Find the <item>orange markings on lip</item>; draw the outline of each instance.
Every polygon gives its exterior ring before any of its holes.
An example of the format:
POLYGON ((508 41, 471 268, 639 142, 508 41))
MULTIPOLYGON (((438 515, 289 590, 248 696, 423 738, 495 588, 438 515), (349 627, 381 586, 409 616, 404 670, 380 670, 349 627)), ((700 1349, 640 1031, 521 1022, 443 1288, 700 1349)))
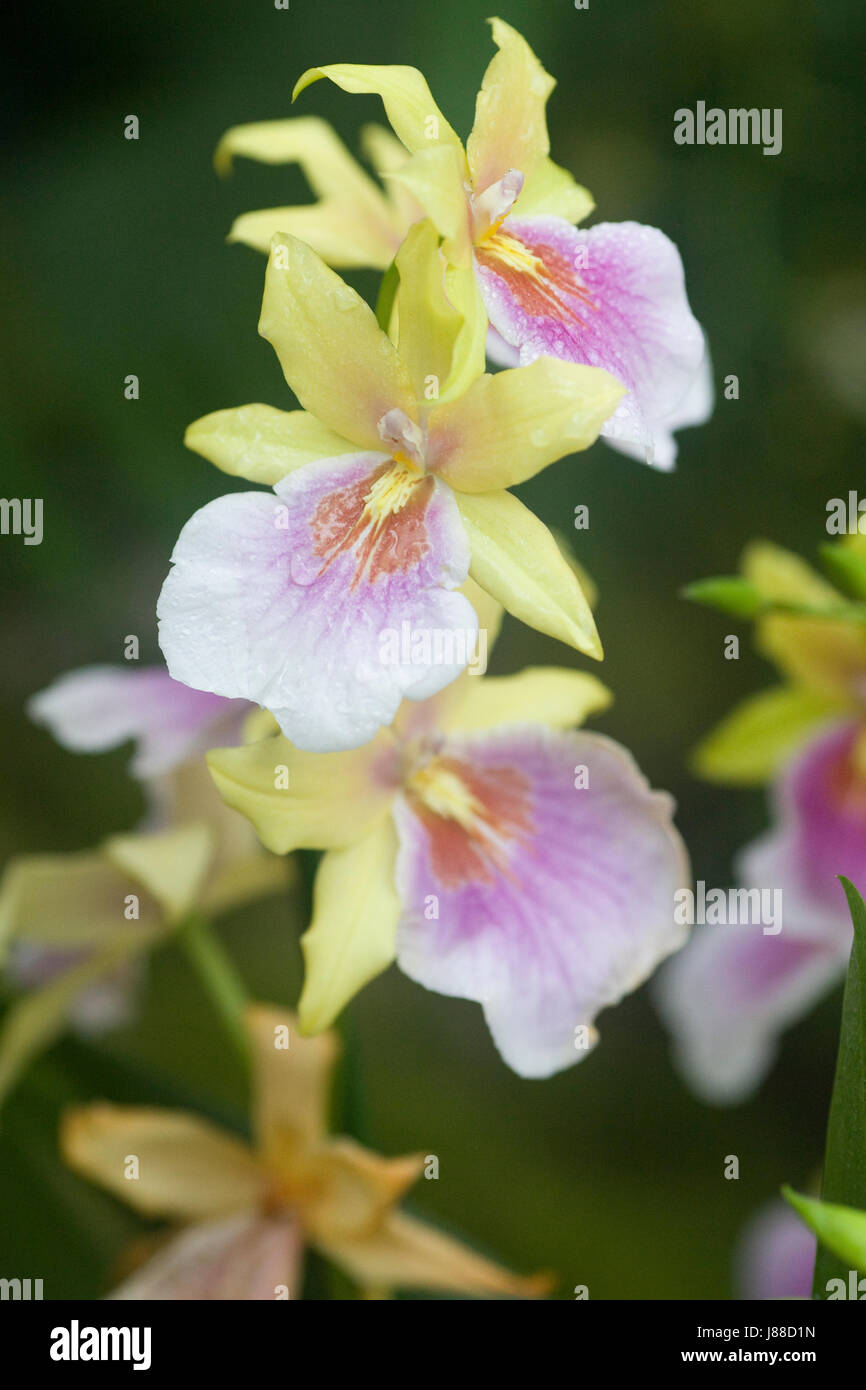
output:
POLYGON ((497 875, 507 874, 507 842, 526 837, 533 829, 532 798, 529 780, 517 769, 510 767, 476 770, 455 759, 440 757, 433 761, 434 773, 457 779, 472 809, 469 815, 446 814, 430 805, 423 795, 410 786, 408 790, 414 810, 427 831, 434 873, 441 884, 448 889, 456 889, 470 882, 491 883, 497 875))
POLYGON ((579 279, 576 270, 567 257, 554 248, 546 245, 532 247, 513 235, 496 232, 485 243, 476 247, 475 254, 480 264, 503 280, 523 311, 531 317, 542 318, 554 317, 566 325, 585 327, 585 322, 567 300, 577 299, 589 310, 596 311, 599 306, 579 279))
POLYGON ((395 510, 378 515, 370 504, 370 491, 396 467, 390 461, 355 483, 321 500, 311 520, 315 554, 323 559, 322 572, 341 554, 354 550, 357 564, 350 588, 355 589, 365 577, 372 584, 380 577, 407 571, 418 564, 429 551, 430 545, 425 523, 425 514, 434 486, 433 477, 421 475, 407 487, 406 500, 395 510))

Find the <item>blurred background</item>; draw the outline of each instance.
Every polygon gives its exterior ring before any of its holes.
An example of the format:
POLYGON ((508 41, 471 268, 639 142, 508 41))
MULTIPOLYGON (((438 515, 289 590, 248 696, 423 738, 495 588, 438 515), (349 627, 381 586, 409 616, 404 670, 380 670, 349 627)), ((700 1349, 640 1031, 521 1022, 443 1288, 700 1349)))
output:
MULTIPOLYGON (((436 4, 294 0, 285 12, 267 0, 85 0, 73 8, 21 11, 3 52, 2 363, 0 367, 6 495, 44 498, 44 544, 1 538, 3 650, 0 855, 86 848, 140 816, 139 794, 124 773, 128 751, 100 757, 67 756, 24 718, 24 699, 70 667, 121 660, 125 634, 139 635, 143 662, 157 660, 154 607, 175 538, 190 513, 232 484, 181 445, 185 425, 212 409, 256 400, 292 407, 272 350, 255 334, 265 260, 223 240, 235 214, 308 198, 298 171, 241 163, 226 182, 212 172, 212 149, 228 125, 289 115, 294 79, 319 61, 396 62, 420 66, 447 118, 465 136, 492 46, 481 0, 437 0, 436 4), (140 376, 140 400, 123 399, 126 374, 140 376), (123 139, 124 116, 139 116, 140 140, 123 139)), ((681 434, 678 471, 663 476, 598 444, 520 490, 548 524, 568 533, 577 503, 590 506, 590 531, 570 534, 601 595, 598 613, 616 705, 597 725, 629 745, 654 784, 674 791, 696 878, 728 885, 732 853, 766 823, 764 796, 700 785, 685 768, 688 749, 740 696, 772 680, 743 627, 741 660, 723 660, 723 639, 737 624, 677 597, 689 579, 733 570, 744 542, 758 533, 811 554, 823 538, 826 500, 862 485, 866 272, 862 263, 864 134, 860 62, 866 14, 853 0, 596 1, 579 11, 567 0, 504 0, 499 13, 522 31, 559 83, 548 108, 554 157, 595 193, 598 220, 634 219, 662 227, 682 249, 692 307, 708 332, 720 400, 708 426, 681 434), (696 104, 783 108, 783 153, 766 158, 759 147, 677 147, 673 111, 696 104), (739 377, 739 400, 724 400, 720 385, 729 373, 739 377)), ((698 1104, 670 1068, 667 1041, 645 991, 601 1018, 602 1045, 580 1066, 548 1082, 521 1081, 498 1060, 477 1007, 426 993, 392 970, 353 1004, 353 1123, 360 1137, 385 1153, 436 1152, 442 1177, 417 1189, 416 1208, 521 1269, 557 1270, 562 1298, 584 1283, 594 1299, 730 1297, 732 1249, 745 1220, 786 1181, 806 1186, 820 1160, 839 1015, 837 995, 786 1037, 780 1062, 754 1102, 723 1111, 698 1104), (727 1154, 740 1156, 740 1181, 723 1180, 727 1154)), ((126 1238, 144 1228, 123 1207, 64 1172, 56 1156, 57 1111, 72 1098, 187 1103, 236 1122, 244 1091, 208 1006, 176 950, 155 957, 140 1024, 95 1047, 66 1040, 30 1071, 0 1123, 0 1274, 43 1277, 46 1298, 101 1296, 126 1238)), ((252 993, 286 1004, 297 999, 302 906, 275 901, 239 912, 220 927, 252 993)), ((304 94, 296 111, 327 116, 354 151, 361 123, 382 118, 378 99, 350 97, 323 83, 304 94)), ((508 620, 493 669, 582 659, 508 620)), ((358 273, 352 283, 372 298, 376 277, 358 273)), ((325 1275, 313 1267, 309 1292, 323 1292, 325 1275)))

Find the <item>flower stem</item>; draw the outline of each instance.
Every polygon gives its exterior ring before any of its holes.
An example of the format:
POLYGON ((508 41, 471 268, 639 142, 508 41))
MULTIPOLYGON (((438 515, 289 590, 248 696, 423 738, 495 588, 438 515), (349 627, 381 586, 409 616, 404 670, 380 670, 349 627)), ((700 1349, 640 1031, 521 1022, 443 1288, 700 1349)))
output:
POLYGON ((247 1002, 245 990, 235 968, 213 930, 209 921, 201 915, 192 914, 179 932, 179 938, 211 1002, 245 1067, 249 1065, 250 1054, 248 1037, 244 1019, 247 1002))

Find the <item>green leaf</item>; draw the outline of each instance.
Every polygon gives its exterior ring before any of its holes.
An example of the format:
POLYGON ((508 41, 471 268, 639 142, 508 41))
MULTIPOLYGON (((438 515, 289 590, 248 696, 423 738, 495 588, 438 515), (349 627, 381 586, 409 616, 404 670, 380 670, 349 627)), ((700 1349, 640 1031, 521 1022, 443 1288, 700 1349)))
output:
POLYGON ((785 1185, 782 1190, 784 1196, 816 1235, 823 1246, 844 1261, 846 1268, 866 1273, 866 1212, 849 1207, 804 1197, 785 1185))
MULTIPOLYGON (((854 939, 844 994, 840 1042, 829 1116, 822 1187, 822 1201, 866 1210, 866 907, 857 889, 846 877, 841 880, 847 898, 854 929, 854 939)), ((846 1278, 849 1266, 822 1239, 817 1254, 813 1291, 815 1298, 826 1298, 827 1282, 832 1278, 846 1278)))
POLYGON ((753 618, 765 609, 766 601, 758 589, 749 581, 738 576, 723 576, 695 581, 682 590, 683 597, 738 617, 753 618))
POLYGON ((721 576, 695 581, 681 590, 681 596, 740 618, 752 619, 773 614, 866 624, 866 606, 862 603, 848 602, 843 599, 824 601, 791 601, 769 598, 748 580, 739 576, 721 576))
POLYGON ((826 544, 820 548, 821 559, 827 573, 834 583, 845 593, 856 599, 866 599, 866 558, 845 546, 826 544))

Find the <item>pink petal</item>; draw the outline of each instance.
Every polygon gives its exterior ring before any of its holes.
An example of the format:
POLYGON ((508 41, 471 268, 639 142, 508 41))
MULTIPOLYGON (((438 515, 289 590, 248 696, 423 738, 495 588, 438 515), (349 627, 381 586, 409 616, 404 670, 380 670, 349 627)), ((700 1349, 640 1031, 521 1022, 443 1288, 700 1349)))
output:
POLYGON ((286 1288, 290 1298, 299 1297, 302 1241, 298 1225, 287 1218, 243 1214, 223 1220, 199 1224, 183 1230, 109 1297, 119 1300, 178 1301, 264 1301, 284 1297, 286 1288))
POLYGON ((162 667, 133 668, 94 666, 70 672, 30 699, 27 711, 35 722, 46 725, 60 745, 75 752, 102 752, 133 738, 137 744, 131 767, 133 774, 142 779, 155 777, 216 745, 239 742, 241 722, 250 709, 246 702, 226 700, 179 683, 162 667))
POLYGON ((767 935, 760 924, 696 927, 690 946, 661 974, 656 991, 660 1010, 674 1036, 679 1066, 694 1089, 705 1099, 725 1104, 743 1099, 757 1087, 774 1061, 779 1033, 802 1016, 844 976, 850 952, 852 925, 837 874, 845 873, 866 890, 866 782, 855 775, 850 756, 857 730, 850 724, 821 734, 787 770, 774 793, 776 827, 741 853, 737 867, 741 886, 782 892, 782 931, 767 935))
MULTIPOLYGON (((675 245, 659 230, 634 223, 606 223, 583 231, 557 217, 507 218, 498 233, 475 249, 476 271, 492 327, 524 364, 544 354, 608 369, 629 391, 601 433, 629 451, 635 449, 657 467, 670 467, 673 461, 672 430, 707 418, 713 405, 703 334, 688 305, 681 259, 675 245)), ((498 358, 497 342, 492 340, 493 355, 498 358)))
POLYGON ((811 1295, 817 1242, 814 1234, 788 1205, 776 1200, 761 1210, 743 1233, 736 1258, 737 1297, 748 1300, 810 1299, 811 1295))
POLYGON ((652 793, 629 755, 611 740, 590 733, 563 734, 531 726, 447 739, 436 747, 436 768, 460 782, 475 809, 468 821, 440 813, 418 792, 419 780, 411 777, 394 811, 400 842, 396 878, 404 909, 398 936, 398 961, 407 974, 432 990, 481 1002, 496 1045, 509 1065, 525 1076, 546 1076, 580 1060, 594 1040, 596 1014, 638 986, 683 939, 684 931, 674 923, 674 895, 687 873, 683 846, 671 823, 672 802, 665 794, 652 793), (575 768, 587 767, 590 785, 575 788, 575 768))
POLYGON ((454 590, 467 579, 469 556, 465 533, 451 489, 431 475, 423 476, 405 503, 375 528, 365 507, 366 498, 395 466, 388 456, 368 453, 311 463, 286 477, 273 493, 241 493, 223 497, 197 512, 181 533, 159 602, 160 640, 173 676, 197 688, 250 700, 272 711, 289 739, 307 751, 333 751, 362 745, 393 718, 402 698, 424 699, 453 680, 467 662, 391 659, 387 639, 407 625, 413 632, 476 632, 478 622, 470 603, 454 590))

